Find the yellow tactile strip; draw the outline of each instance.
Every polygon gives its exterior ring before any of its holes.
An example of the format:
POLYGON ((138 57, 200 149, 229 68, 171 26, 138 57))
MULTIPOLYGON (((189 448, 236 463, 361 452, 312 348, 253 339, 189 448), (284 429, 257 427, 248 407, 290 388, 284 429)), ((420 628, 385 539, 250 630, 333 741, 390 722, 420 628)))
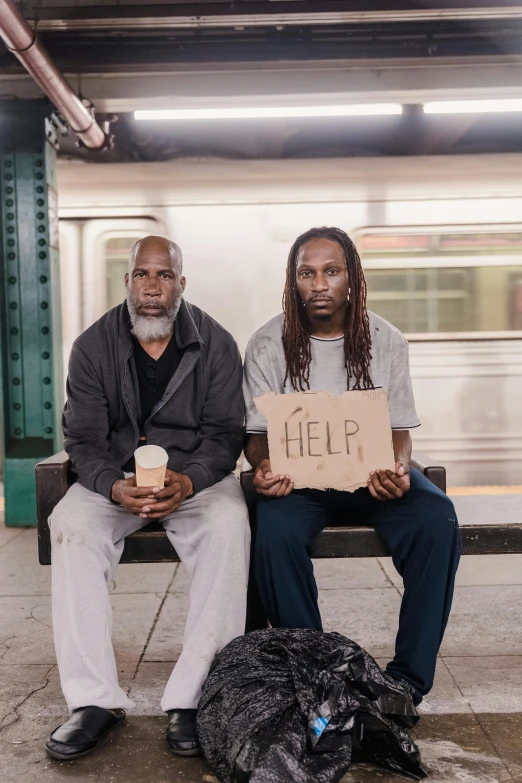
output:
POLYGON ((505 495, 522 494, 522 486, 518 485, 482 485, 480 486, 473 486, 447 487, 447 494, 450 496, 469 496, 492 495, 505 495))

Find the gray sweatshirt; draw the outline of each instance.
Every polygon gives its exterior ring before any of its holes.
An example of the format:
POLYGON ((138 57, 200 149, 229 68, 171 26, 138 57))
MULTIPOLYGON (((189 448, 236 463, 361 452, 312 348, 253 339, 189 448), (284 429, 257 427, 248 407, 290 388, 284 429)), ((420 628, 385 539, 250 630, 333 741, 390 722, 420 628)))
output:
MULTIPOLYGON (((147 443, 164 447, 169 455, 168 469, 189 475, 197 492, 218 482, 234 469, 243 446, 244 432, 244 406, 242 392, 242 364, 237 345, 229 333, 200 309, 183 301, 176 322, 176 339, 184 350, 182 358, 161 400, 156 404, 144 426, 147 443)), ((80 484, 109 498, 114 481, 125 477, 122 469, 137 447, 139 439, 138 420, 140 406, 128 309, 125 303, 111 310, 76 339, 71 352, 67 385, 67 398, 62 419, 66 450, 80 484)))

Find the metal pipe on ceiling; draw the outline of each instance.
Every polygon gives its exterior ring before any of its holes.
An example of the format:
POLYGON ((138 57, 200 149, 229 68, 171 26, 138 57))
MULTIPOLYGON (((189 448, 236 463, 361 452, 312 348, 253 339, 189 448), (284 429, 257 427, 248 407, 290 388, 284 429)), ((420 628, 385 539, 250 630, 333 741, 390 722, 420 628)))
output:
POLYGON ((109 137, 102 129, 89 110, 75 94, 70 86, 52 61, 33 30, 17 9, 12 0, 0 0, 0 35, 7 47, 18 59, 86 147, 92 150, 101 151, 109 146, 109 137))

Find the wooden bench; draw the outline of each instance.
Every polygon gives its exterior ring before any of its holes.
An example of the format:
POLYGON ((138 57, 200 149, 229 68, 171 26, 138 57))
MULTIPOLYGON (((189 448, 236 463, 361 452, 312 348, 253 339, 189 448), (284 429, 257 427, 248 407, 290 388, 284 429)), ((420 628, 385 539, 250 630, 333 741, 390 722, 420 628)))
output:
MULTIPOLYGON (((61 452, 37 464, 36 469, 36 483, 39 561, 43 565, 51 564, 51 547, 48 520, 52 511, 74 481, 69 460, 65 452, 61 452)), ((314 558, 341 558, 389 556, 388 548, 373 528, 360 525, 344 526, 340 524, 334 527, 328 527, 317 537, 314 558)), ((510 524, 504 525, 500 524, 471 524, 461 525, 463 554, 498 554, 522 552, 522 524, 510 524)), ((178 562, 179 558, 159 523, 154 522, 127 537, 121 563, 155 563, 178 562)), ((446 492, 446 472, 444 467, 421 455, 414 455, 412 465, 424 473, 426 477, 442 490, 446 492)), ((267 626, 254 582, 251 580, 249 587, 247 630, 267 626)), ((255 516, 256 494, 253 485, 253 470, 241 473, 241 482, 250 515, 251 525, 255 529, 255 516)))

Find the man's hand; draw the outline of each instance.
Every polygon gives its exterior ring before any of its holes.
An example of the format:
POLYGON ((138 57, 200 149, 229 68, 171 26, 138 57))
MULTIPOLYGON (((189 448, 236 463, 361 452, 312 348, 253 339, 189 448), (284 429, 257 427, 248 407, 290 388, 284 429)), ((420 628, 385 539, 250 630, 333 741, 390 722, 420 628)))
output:
POLYGON ((121 505, 127 511, 142 518, 158 519, 176 511, 184 500, 193 494, 193 485, 188 476, 166 470, 165 488, 153 487, 144 488, 136 486, 136 476, 114 482, 112 489, 112 499, 121 505))
POLYGON ((150 503, 143 506, 139 517, 150 519, 158 519, 173 513, 177 510, 186 498, 194 494, 194 488, 191 480, 187 475, 178 473, 167 469, 164 488, 155 487, 150 490, 153 494, 153 499, 150 503))
POLYGON ((383 501, 392 500, 402 497, 410 488, 410 469, 408 465, 397 461, 395 472, 388 470, 382 470, 372 471, 368 479, 368 489, 373 498, 383 501))
POLYGON ((253 483, 258 493, 270 497, 283 497, 289 495, 293 488, 293 479, 287 475, 273 475, 271 470, 270 459, 263 459, 259 464, 255 472, 253 483))
POLYGON ((144 506, 148 506, 156 502, 153 493, 152 488, 147 488, 137 487, 135 475, 129 478, 117 480, 113 483, 111 493, 112 500, 122 506, 126 511, 135 515, 141 515, 144 506))

